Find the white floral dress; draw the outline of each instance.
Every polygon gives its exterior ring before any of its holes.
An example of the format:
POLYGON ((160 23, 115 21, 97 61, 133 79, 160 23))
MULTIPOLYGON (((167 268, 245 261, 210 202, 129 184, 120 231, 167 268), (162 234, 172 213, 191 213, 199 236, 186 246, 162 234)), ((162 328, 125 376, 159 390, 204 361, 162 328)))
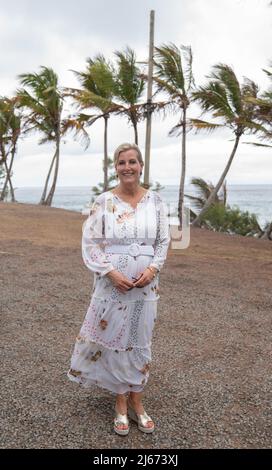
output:
POLYGON ((159 272, 147 286, 140 288, 135 287, 125 293, 120 292, 106 275, 109 271, 116 269, 133 282, 147 266, 154 266, 160 271, 166 258, 170 237, 166 205, 158 193, 148 190, 135 208, 110 191, 105 192, 98 196, 93 204, 89 216, 83 225, 82 252, 84 263, 95 274, 91 301, 74 347, 70 368, 67 374, 70 380, 74 381, 87 388, 94 386, 102 387, 114 394, 122 394, 130 391, 139 392, 143 390, 148 380, 151 361, 151 346, 152 334, 157 313, 159 272), (129 245, 133 243, 144 245, 153 245, 154 254, 133 256, 127 253, 107 253, 108 247, 112 244, 129 245))

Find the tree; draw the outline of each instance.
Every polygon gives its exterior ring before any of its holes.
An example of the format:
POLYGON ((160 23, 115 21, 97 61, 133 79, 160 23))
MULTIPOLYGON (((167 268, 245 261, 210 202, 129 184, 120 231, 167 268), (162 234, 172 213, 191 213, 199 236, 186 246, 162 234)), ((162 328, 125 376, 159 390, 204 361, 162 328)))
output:
MULTIPOLYGON (((258 122, 262 124, 262 127, 258 131, 258 136, 261 141, 266 141, 271 142, 267 144, 262 144, 258 142, 247 142, 247 144, 253 145, 261 147, 272 147, 272 92, 272 85, 268 89, 262 93, 260 97, 248 95, 245 100, 256 107, 255 112, 255 117, 258 122)), ((272 71, 267 70, 263 69, 268 76, 272 83, 272 71)))
POLYGON ((87 58, 87 68, 84 72, 73 71, 77 77, 82 87, 81 89, 71 88, 66 88, 66 94, 72 97, 80 112, 72 119, 68 119, 66 123, 67 128, 73 128, 77 130, 82 130, 92 125, 99 119, 104 119, 104 151, 103 170, 104 176, 103 191, 107 190, 109 185, 108 170, 109 166, 108 149, 108 122, 110 115, 120 108, 118 104, 113 101, 115 86, 114 72, 113 65, 100 54, 93 59, 87 58), (86 109, 93 109, 99 112, 95 114, 86 114, 86 109))
POLYGON ((134 131, 135 142, 138 146, 138 122, 144 118, 144 106, 138 102, 142 96, 145 86, 145 82, 136 63, 136 54, 129 46, 123 51, 116 51, 115 54, 117 58, 117 70, 115 76, 115 97, 120 101, 120 105, 116 112, 116 113, 127 117, 129 122, 132 124, 134 131))
MULTIPOLYGON (((226 182, 224 182, 221 189, 221 193, 216 195, 213 203, 208 209, 203 217, 202 222, 205 227, 211 230, 233 234, 239 234, 245 236, 252 236, 259 237, 264 233, 259 225, 256 214, 245 211, 241 211, 239 207, 230 207, 227 203, 227 191, 226 182)), ((191 200, 197 209, 202 209, 210 195, 214 189, 214 185, 205 181, 201 178, 192 178, 191 183, 195 187, 197 194, 196 196, 184 195, 191 200)), ((191 210, 193 218, 196 216, 191 210)))
POLYGON ((25 73, 19 75, 20 84, 25 88, 18 89, 17 96, 19 100, 19 104, 24 110, 26 114, 24 119, 26 127, 25 134, 34 131, 42 134, 39 144, 51 142, 55 143, 55 150, 46 179, 44 189, 41 197, 40 204, 51 206, 56 186, 58 174, 60 153, 60 145, 62 134, 62 123, 61 119, 63 106, 63 98, 58 87, 58 77, 54 71, 50 68, 42 66, 40 73, 25 73), (54 172, 52 184, 47 194, 49 180, 54 167, 54 172))
MULTIPOLYGON (((184 196, 192 201, 193 205, 197 210, 201 210, 204 206, 209 197, 214 189, 214 185, 210 182, 206 182, 203 178, 192 178, 191 183, 194 187, 196 192, 195 196, 184 194, 184 196)), ((226 183, 223 183, 221 194, 216 194, 214 203, 219 204, 226 205, 227 192, 226 183)), ((193 221, 197 214, 190 209, 190 220, 193 221)))
POLYGON ((4 167, 5 177, 1 191, 0 200, 4 200, 8 193, 8 187, 9 185, 12 203, 15 201, 14 189, 12 183, 12 168, 17 148, 17 144, 21 129, 21 119, 17 109, 16 111, 17 99, 15 98, 0 97, 0 164, 4 167))
MULTIPOLYGON (((182 148, 181 153, 181 172, 179 190, 178 213, 180 228, 182 225, 182 209, 184 201, 184 192, 186 169, 186 145, 187 123, 187 110, 190 104, 190 94, 194 84, 194 79, 192 69, 192 52, 190 47, 181 46, 181 50, 174 44, 170 43, 169 45, 163 45, 160 47, 155 47, 154 61, 155 69, 155 73, 154 80, 157 86, 157 92, 163 91, 168 97, 169 101, 165 102, 166 107, 170 105, 175 111, 179 111, 181 115, 178 123, 170 130, 169 135, 182 135, 181 144, 182 148)), ((158 104, 158 109, 164 109, 165 107, 158 104)))
POLYGON ((213 71, 209 77, 211 79, 206 86, 200 87, 192 93, 193 100, 200 104, 204 112, 212 111, 212 116, 220 119, 221 123, 217 124, 211 123, 197 119, 192 119, 191 122, 196 129, 204 129, 213 130, 219 127, 226 127, 231 129, 235 136, 235 140, 234 145, 226 166, 223 171, 214 189, 207 200, 201 211, 191 224, 195 226, 200 226, 202 218, 209 207, 214 201, 217 194, 225 179, 237 150, 241 136, 247 132, 251 133, 261 129, 262 126, 258 124, 255 118, 256 107, 246 99, 249 96, 257 97, 259 89, 256 83, 249 79, 245 78, 244 83, 240 84, 232 68, 228 65, 219 63, 213 67, 213 71))
MULTIPOLYGON (((264 142, 268 142, 269 143, 251 142, 247 142, 246 144, 252 145, 260 147, 272 148, 272 86, 270 86, 260 97, 248 96, 247 99, 248 102, 254 104, 256 107, 256 120, 262 124, 261 129, 259 129, 258 134, 259 139, 264 142)), ((268 239, 272 240, 272 222, 268 222, 261 235, 260 238, 268 239)), ((271 81, 272 83, 272 71, 263 69, 271 81)), ((272 66, 272 62, 270 65, 272 66)))

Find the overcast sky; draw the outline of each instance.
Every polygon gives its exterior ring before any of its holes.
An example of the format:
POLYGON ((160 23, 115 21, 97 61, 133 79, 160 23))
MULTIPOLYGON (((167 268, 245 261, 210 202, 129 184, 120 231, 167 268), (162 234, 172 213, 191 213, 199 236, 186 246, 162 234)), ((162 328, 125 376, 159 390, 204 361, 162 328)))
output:
MULTIPOLYGON (((113 52, 129 46, 135 49, 138 60, 146 60, 148 56, 149 18, 150 10, 155 9, 155 45, 170 42, 180 45, 191 45, 193 53, 193 68, 196 84, 203 85, 214 64, 222 62, 232 66, 239 80, 245 76, 257 82, 263 91, 270 84, 262 68, 268 68, 272 59, 271 45, 272 41, 272 8, 267 0, 95 0, 48 0, 44 2, 36 0, 0 0, 0 95, 12 95, 18 86, 17 74, 28 72, 38 72, 40 65, 51 67, 58 73, 60 86, 76 86, 77 82, 71 70, 84 70, 87 58, 102 52, 107 58, 114 58, 113 52)), ((61 146, 61 159, 58 186, 93 185, 102 180, 103 124, 98 122, 90 130, 91 144, 85 152, 79 143, 70 138, 61 146)), ((202 177, 215 183, 223 170, 233 144, 230 130, 211 134, 189 134, 187 148, 187 184, 191 177, 202 177)), ((159 117, 153 118, 151 164, 150 174, 153 182, 159 181, 163 184, 179 184, 181 139, 167 136, 168 132, 179 118, 173 116, 163 120, 159 117)), ((54 150, 50 145, 38 146, 38 136, 34 135, 20 142, 14 168, 14 187, 43 186, 54 150)), ((241 144, 227 178, 229 184, 271 183, 272 167, 272 151, 241 144)), ((110 117, 109 125, 109 151, 111 155, 120 142, 133 141, 133 130, 124 119, 110 117)), ((145 124, 139 127, 139 144, 144 153, 145 137, 145 124)), ((189 117, 200 117, 199 108, 192 107, 189 117)), ((253 139, 244 138, 243 143, 253 139)))

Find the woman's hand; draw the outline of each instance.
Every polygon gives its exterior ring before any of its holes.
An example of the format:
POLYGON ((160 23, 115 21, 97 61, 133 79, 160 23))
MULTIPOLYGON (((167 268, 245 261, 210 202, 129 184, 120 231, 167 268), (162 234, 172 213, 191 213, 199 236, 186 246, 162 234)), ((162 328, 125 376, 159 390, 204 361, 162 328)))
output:
POLYGON ((153 280, 154 276, 151 271, 150 269, 146 268, 139 276, 137 281, 134 282, 134 287, 143 287, 147 285, 153 280))
POLYGON ((134 287, 134 283, 132 282, 128 279, 121 273, 117 270, 115 269, 106 274, 106 276, 110 278, 110 279, 116 288, 122 293, 124 293, 134 287))

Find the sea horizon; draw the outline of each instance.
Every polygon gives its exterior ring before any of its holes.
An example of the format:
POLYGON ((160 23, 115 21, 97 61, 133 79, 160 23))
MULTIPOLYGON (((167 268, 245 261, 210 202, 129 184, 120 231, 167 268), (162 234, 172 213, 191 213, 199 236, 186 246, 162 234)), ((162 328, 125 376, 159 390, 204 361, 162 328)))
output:
MULTIPOLYGON (((256 214, 258 221, 261 226, 272 220, 272 184, 263 183, 253 184, 235 184, 227 184, 227 202, 231 207, 238 206, 241 210, 256 214)), ((84 208, 86 209, 95 195, 92 190, 93 185, 88 186, 84 185, 74 186, 57 186, 53 200, 52 207, 55 207, 78 212, 84 212, 84 208)), ((18 202, 34 204, 38 204, 40 199, 43 188, 42 186, 25 186, 15 187, 15 197, 18 202)), ((171 213, 175 212, 177 208, 178 195, 179 185, 173 184, 163 185, 160 193, 164 201, 171 205, 171 213)), ((185 184, 185 194, 192 195, 196 195, 196 191, 193 185, 185 184)), ((184 200, 187 207, 193 207, 188 198, 184 200)), ((177 219, 175 216, 170 222, 174 224, 177 223, 177 219)))
MULTIPOLYGON (((227 187, 232 186, 271 186, 272 188, 272 183, 229 183, 228 182, 227 187)), ((58 185, 57 188, 81 188, 92 187, 95 185, 58 185)), ((14 187, 15 189, 32 188, 42 188, 43 190, 43 186, 34 186, 30 185, 32 186, 20 186, 14 187)), ((163 186, 170 186, 179 187, 179 184, 160 184, 163 186)), ((189 184, 185 184, 185 188, 187 186, 191 186, 190 182, 189 184)))

